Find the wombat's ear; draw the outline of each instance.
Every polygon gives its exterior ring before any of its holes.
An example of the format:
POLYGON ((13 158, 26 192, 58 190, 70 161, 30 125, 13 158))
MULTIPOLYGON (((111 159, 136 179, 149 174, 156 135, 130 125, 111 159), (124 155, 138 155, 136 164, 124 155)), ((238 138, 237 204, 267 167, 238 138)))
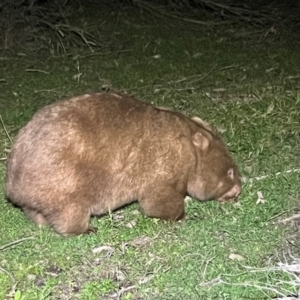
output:
POLYGON ((208 148, 209 144, 209 139, 200 132, 196 132, 193 137, 193 143, 196 147, 201 149, 202 150, 206 150, 208 148))
POLYGON ((214 133, 214 129, 213 128, 210 124, 198 117, 195 116, 191 118, 193 121, 208 131, 212 134, 214 133))

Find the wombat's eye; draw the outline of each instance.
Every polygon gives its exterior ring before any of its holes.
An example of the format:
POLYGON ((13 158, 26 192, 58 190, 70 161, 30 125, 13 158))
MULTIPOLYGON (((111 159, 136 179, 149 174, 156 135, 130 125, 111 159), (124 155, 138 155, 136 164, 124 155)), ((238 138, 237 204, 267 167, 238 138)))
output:
POLYGON ((234 170, 235 169, 231 168, 227 171, 227 175, 232 179, 234 178, 234 170))

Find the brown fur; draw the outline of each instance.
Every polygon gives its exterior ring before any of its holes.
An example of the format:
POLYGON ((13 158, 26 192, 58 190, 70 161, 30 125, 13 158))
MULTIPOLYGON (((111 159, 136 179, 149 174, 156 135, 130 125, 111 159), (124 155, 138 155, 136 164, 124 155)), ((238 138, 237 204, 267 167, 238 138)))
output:
POLYGON ((125 95, 110 93, 96 93, 79 96, 57 102, 39 110, 27 125, 21 129, 13 145, 7 164, 7 173, 5 189, 7 198, 22 208, 25 214, 37 224, 50 225, 59 233, 65 236, 91 232, 95 229, 89 227, 89 219, 91 215, 100 215, 137 200, 143 213, 148 216, 169 220, 178 220, 184 217, 184 198, 187 194, 200 200, 215 199, 222 201, 238 197, 241 190, 241 183, 238 171, 224 143, 208 124, 198 118, 191 119, 178 112, 157 108, 125 95))

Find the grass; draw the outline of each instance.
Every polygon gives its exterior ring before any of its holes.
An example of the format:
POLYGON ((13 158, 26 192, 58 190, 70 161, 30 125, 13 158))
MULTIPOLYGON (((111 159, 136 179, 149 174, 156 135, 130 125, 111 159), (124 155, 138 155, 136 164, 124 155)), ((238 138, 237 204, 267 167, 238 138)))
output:
MULTIPOLYGON (((0 190, 1 227, 0 248, 0 299, 232 299, 269 299, 297 294, 300 284, 296 273, 281 266, 299 266, 299 236, 296 218, 282 223, 299 210, 300 126, 300 58, 297 51, 278 44, 266 47, 262 44, 247 44, 235 37, 240 29, 235 27, 221 28, 187 27, 179 23, 177 28, 161 23, 149 23, 130 13, 122 16, 103 13, 107 20, 100 29, 117 38, 123 49, 120 53, 86 53, 75 49, 72 55, 34 57, 24 51, 23 56, 4 56, 0 61, 0 112, 2 119, 0 130, 0 179, 4 183, 5 169, 5 158, 16 133, 32 116, 37 109, 62 97, 110 87, 130 92, 147 102, 177 109, 189 115, 198 115, 219 129, 239 166, 245 181, 239 203, 232 205, 222 205, 215 202, 201 203, 190 200, 186 203, 188 216, 185 221, 174 224, 140 216, 136 203, 100 218, 92 218, 91 223, 99 228, 96 235, 62 238, 48 228, 37 228, 18 210, 5 201, 2 186, 0 190)), ((94 27, 93 12, 87 12, 83 19, 94 27)))

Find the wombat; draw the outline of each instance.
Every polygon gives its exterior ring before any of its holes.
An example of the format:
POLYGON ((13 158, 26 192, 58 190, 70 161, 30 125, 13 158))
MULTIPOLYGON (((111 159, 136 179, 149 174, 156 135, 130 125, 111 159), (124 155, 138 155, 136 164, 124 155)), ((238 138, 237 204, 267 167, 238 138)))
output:
POLYGON ((241 182, 239 172, 224 143, 214 129, 199 118, 190 118, 178 112, 152 106, 127 95, 102 92, 82 95, 59 101, 43 108, 36 113, 26 126, 22 128, 16 138, 7 161, 7 170, 5 187, 6 197, 13 203, 22 208, 25 214, 37 224, 52 226, 55 231, 64 236, 93 232, 95 228, 89 227, 90 215, 101 215, 137 200, 143 214, 165 220, 181 220, 184 216, 184 199, 186 195, 202 200, 215 199, 221 201, 237 198, 241 191, 241 182))

